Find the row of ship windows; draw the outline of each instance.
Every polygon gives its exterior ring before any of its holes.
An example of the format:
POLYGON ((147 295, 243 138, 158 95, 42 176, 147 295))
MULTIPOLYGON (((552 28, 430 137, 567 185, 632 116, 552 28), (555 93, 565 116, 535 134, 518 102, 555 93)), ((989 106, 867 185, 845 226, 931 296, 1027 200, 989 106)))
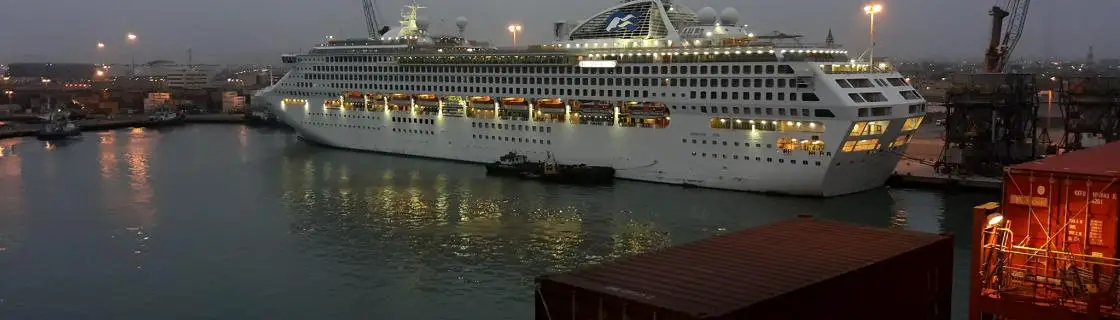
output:
MULTIPOLYGON (((775 88, 809 88, 811 77, 787 78, 724 79, 694 78, 689 79, 667 78, 608 78, 584 77, 580 78, 564 77, 531 77, 473 76, 439 75, 386 75, 301 73, 293 74, 292 78, 311 80, 398 82, 417 83, 445 83, 539 85, 596 86, 690 87, 775 88)), ((310 87, 312 83, 303 82, 295 84, 298 87, 310 87)))
POLYGON ((302 121, 302 123, 313 125, 321 127, 327 127, 350 128, 357 129, 372 130, 377 131, 381 129, 380 127, 368 126, 357 125, 345 124, 327 123, 323 122, 307 121, 302 121))
MULTIPOLYGON (((728 159, 728 154, 721 154, 711 153, 713 154, 692 152, 692 156, 705 157, 717 158, 728 159)), ((799 161, 795 160, 789 160, 788 163, 792 165, 797 165, 799 161)), ((740 159, 740 155, 731 155, 731 160, 736 160, 740 159)), ((748 161, 752 159, 750 156, 741 156, 742 160, 748 161)), ((760 157, 754 157, 753 159, 757 162, 762 162, 764 158, 760 157)), ((765 160, 766 162, 770 163, 774 162, 774 158, 767 157, 765 160)), ((800 164, 805 165, 809 165, 809 161, 805 160, 801 160, 800 164)), ((786 159, 778 158, 778 163, 787 163, 786 159)), ((820 166, 822 165, 821 161, 814 161, 815 166, 820 166)))
MULTIPOLYGON (((470 94, 491 95, 524 95, 547 96, 594 96, 614 98, 658 98, 656 91, 652 94, 646 90, 614 90, 541 88, 471 87, 414 85, 388 85, 361 83, 331 83, 327 85, 332 89, 351 90, 382 90, 405 91, 442 92, 465 92, 470 94)), ((691 91, 687 97, 691 99, 751 100, 758 101, 798 101, 813 102, 820 101, 819 97, 813 93, 777 92, 753 92, 753 100, 750 92, 720 92, 703 92, 691 91)), ((345 93, 337 91, 314 92, 299 90, 279 90, 280 94, 304 97, 336 97, 345 93)), ((678 98, 678 93, 671 93, 671 97, 678 98)), ((665 97, 667 93, 661 92, 659 97, 665 97)), ((680 97, 685 98, 683 92, 680 97)))
POLYGON ((550 133, 552 132, 551 127, 545 126, 539 126, 516 124, 517 125, 511 124, 479 122, 472 122, 471 125, 472 127, 481 128, 505 130, 531 131, 533 132, 550 133))
MULTIPOLYGON (((783 151, 805 150, 810 152, 810 155, 814 155, 830 157, 833 153, 823 150, 824 146, 821 144, 818 136, 814 136, 806 143, 814 146, 801 148, 787 147, 788 142, 798 140, 789 138, 780 138, 779 141, 780 142, 779 149, 783 151)), ((723 146, 733 146, 738 147, 740 146, 740 142, 733 142, 729 145, 728 141, 724 141, 710 140, 710 144, 714 146, 722 145, 723 146)), ((691 144, 702 144, 704 145, 709 144, 709 140, 702 140, 682 138, 682 143, 688 144, 691 140, 691 144)), ((751 144, 747 142, 741 143, 742 147, 750 148, 751 144)), ((754 143, 755 148, 762 148, 762 143, 754 143)), ((765 148, 773 148, 773 144, 765 144, 765 148)), ((790 152, 783 152, 788 154, 790 152)))
POLYGON ((321 116, 341 118, 354 118, 369 119, 378 120, 381 118, 377 116, 358 114, 349 114, 329 113, 313 112, 309 112, 308 115, 315 116, 321 116))
POLYGON ((891 78, 881 79, 877 78, 873 79, 861 78, 850 78, 846 79, 836 79, 835 82, 842 88, 873 88, 877 85, 883 87, 901 87, 908 86, 907 82, 902 78, 891 78))
POLYGON ((509 137, 486 135, 472 135, 473 139, 491 140, 508 142, 527 143, 540 144, 551 145, 551 140, 543 139, 536 139, 517 137, 509 137))
MULTIPOLYGON (((753 107, 753 115, 759 115, 774 116, 807 117, 834 118, 835 114, 830 109, 812 109, 812 114, 810 114, 810 109, 806 108, 799 109, 795 108, 771 108, 753 107)), ((690 109, 694 111, 698 108, 701 113, 743 114, 748 115, 752 114, 751 107, 744 107, 710 106, 680 106, 680 110, 690 109)), ((677 109, 677 106, 672 106, 672 109, 677 109)))
POLYGON ((393 128, 393 132, 403 133, 414 134, 435 135, 435 131, 427 130, 408 129, 398 128, 393 128))
POLYGON ((314 66, 300 67, 296 69, 317 72, 334 72, 397 73, 413 74, 420 73, 460 74, 467 73, 491 74, 622 74, 673 75, 680 75, 689 74, 706 76, 715 75, 770 74, 794 74, 794 70, 790 65, 757 64, 753 65, 727 65, 715 66, 703 65, 681 66, 620 66, 613 68, 583 68, 572 66, 410 66, 406 65, 392 66, 348 65, 314 66))

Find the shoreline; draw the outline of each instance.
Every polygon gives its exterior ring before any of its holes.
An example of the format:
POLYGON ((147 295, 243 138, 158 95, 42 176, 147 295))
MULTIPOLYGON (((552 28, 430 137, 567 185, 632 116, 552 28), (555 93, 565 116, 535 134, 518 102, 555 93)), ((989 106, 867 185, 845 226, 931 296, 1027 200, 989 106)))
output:
MULTIPOLYGON (((125 116, 120 118, 110 119, 85 119, 73 121, 80 127, 82 132, 102 131, 138 127, 151 127, 152 125, 146 122, 146 116, 125 116)), ((185 124, 198 123, 213 123, 246 124, 243 115, 237 114, 202 114, 200 115, 189 115, 185 120, 185 124)), ((9 124, 10 127, 0 128, 0 140, 12 138, 33 137, 38 132, 40 124, 29 124, 20 123, 16 124, 9 124)))

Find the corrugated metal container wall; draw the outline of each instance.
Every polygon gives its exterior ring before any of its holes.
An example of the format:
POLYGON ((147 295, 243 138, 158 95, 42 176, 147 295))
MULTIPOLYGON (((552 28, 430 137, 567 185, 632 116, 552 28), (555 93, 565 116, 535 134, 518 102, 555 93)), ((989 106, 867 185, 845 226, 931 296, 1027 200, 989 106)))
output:
POLYGON ((642 320, 701 319, 949 319, 952 284, 953 243, 951 238, 884 230, 804 219, 791 221, 745 231, 685 245, 568 273, 539 277, 535 301, 535 320, 614 319, 642 320), (640 269, 661 273, 671 270, 675 273, 656 276, 642 275, 640 269), (730 246, 729 241, 764 250, 747 250, 730 246), (704 253, 718 252, 722 260, 714 261, 704 253), (785 246, 787 250, 773 250, 773 245, 785 246), (708 290, 696 291, 695 286, 706 286, 708 290))
POLYGON ((1120 209, 1117 202, 1117 195, 1120 191, 1120 184, 1116 183, 1114 178, 1013 169, 1006 174, 1003 203, 1003 215, 1015 232, 1012 242, 1024 246, 1035 248, 1046 248, 1072 253, 1111 258, 1117 257, 1117 228, 1119 224, 1120 209))
POLYGON ((1021 246, 1067 252, 1092 256, 1117 258, 1117 229, 1120 224, 1120 208, 1117 201, 1120 185, 1120 142, 1106 145, 1056 156, 1015 166, 1006 171, 1004 182, 1003 216, 1009 223, 1009 229, 1014 231, 1013 242, 1021 246))

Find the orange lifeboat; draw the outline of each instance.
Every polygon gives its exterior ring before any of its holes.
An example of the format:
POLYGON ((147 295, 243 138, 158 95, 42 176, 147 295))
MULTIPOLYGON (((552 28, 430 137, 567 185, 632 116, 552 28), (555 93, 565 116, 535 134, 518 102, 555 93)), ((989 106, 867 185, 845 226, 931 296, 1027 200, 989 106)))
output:
POLYGON ((419 105, 431 107, 439 107, 439 99, 436 95, 432 94, 418 94, 414 96, 415 98, 415 104, 419 105))
POLYGON ((630 102, 627 107, 629 116, 633 118, 648 119, 664 118, 664 117, 668 116, 668 108, 664 103, 656 102, 630 102))
POLYGON ((525 98, 519 97, 505 97, 500 99, 500 106, 502 109, 513 110, 528 110, 528 102, 525 98))
POLYGON ((610 102, 604 101, 596 101, 593 100, 589 101, 577 101, 579 112, 588 116, 595 115, 613 115, 614 111, 614 106, 610 102))
POLYGON ((561 99, 555 98, 548 98, 544 99, 540 99, 536 100, 534 106, 539 110, 543 112, 556 113, 561 113, 565 112, 565 105, 561 99))
POLYGON ((411 99, 409 95, 405 94, 393 94, 389 97, 391 101, 404 102, 411 102, 411 99))

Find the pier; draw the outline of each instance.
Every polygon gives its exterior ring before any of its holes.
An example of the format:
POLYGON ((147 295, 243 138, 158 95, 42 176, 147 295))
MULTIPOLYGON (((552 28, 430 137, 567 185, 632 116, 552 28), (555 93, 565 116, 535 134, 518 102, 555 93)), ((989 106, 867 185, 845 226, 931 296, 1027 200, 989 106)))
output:
MULTIPOLYGON (((147 127, 151 125, 147 120, 147 115, 121 115, 123 116, 103 117, 77 120, 73 122, 84 131, 98 131, 137 127, 147 127)), ((0 121, 7 124, 0 126, 0 139, 34 136, 42 125, 37 123, 27 123, 22 121, 30 121, 34 116, 20 116, 3 117, 0 121)), ((226 123, 239 124, 246 123, 242 114, 199 114, 197 115, 189 115, 186 119, 186 123, 226 123)))

